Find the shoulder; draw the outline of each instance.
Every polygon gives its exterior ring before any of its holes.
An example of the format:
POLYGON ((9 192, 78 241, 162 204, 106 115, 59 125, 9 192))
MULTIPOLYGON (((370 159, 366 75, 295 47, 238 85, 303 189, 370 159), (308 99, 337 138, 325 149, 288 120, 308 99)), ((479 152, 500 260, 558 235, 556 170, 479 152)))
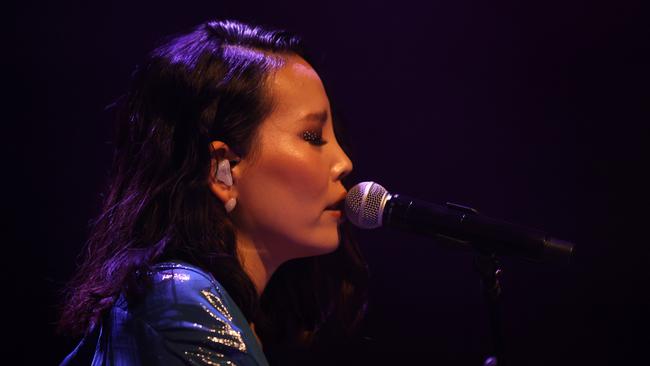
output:
POLYGON ((222 285, 213 277, 211 273, 197 266, 181 262, 165 262, 155 264, 149 275, 152 281, 152 285, 147 297, 151 300, 160 300, 176 302, 183 302, 200 300, 204 300, 208 301, 218 299, 223 301, 226 297, 226 292, 222 285))
POLYGON ((226 320, 232 324, 235 320, 232 313, 239 313, 233 309, 237 307, 221 284, 207 271, 196 266, 181 262, 167 262, 154 265, 154 270, 150 273, 153 281, 152 292, 147 299, 157 307, 162 305, 166 307, 181 307, 186 310, 194 308, 201 311, 202 316, 208 315, 214 319, 226 320))
POLYGON ((211 273, 197 266, 182 262, 165 262, 154 265, 149 273, 151 280, 151 286, 140 303, 134 306, 129 306, 129 310, 142 317, 151 318, 147 315, 156 314, 161 309, 166 309, 166 317, 174 313, 169 311, 173 308, 186 313, 177 315, 188 317, 206 314, 213 318, 223 319, 233 323, 232 307, 236 306, 232 301, 221 284, 213 277, 211 273), (193 314, 189 311, 197 308, 202 310, 201 314, 193 314))
POLYGON ((248 353, 249 343, 245 339, 247 333, 244 328, 248 326, 246 320, 218 281, 208 272, 198 267, 180 262, 168 262, 155 265, 150 273, 153 282, 151 288, 137 304, 122 304, 126 310, 153 332, 164 338, 168 347, 177 351, 187 357, 194 355, 205 357, 206 350, 211 350, 217 354, 248 353), (194 345, 201 345, 197 349, 194 345))
POLYGON ((178 261, 172 262, 165 262, 152 265, 152 270, 149 274, 153 280, 154 288, 157 286, 166 286, 172 284, 182 286, 189 289, 208 286, 212 286, 221 291, 223 291, 222 287, 210 272, 194 265, 178 261))
POLYGON ((103 319, 101 324, 64 360, 63 365, 84 364, 105 364, 154 365, 209 364, 251 366, 268 366, 267 361, 246 320, 234 302, 209 272, 195 266, 180 262, 155 264, 149 274, 154 282, 145 295, 137 300, 129 301, 122 294, 111 311, 103 319))

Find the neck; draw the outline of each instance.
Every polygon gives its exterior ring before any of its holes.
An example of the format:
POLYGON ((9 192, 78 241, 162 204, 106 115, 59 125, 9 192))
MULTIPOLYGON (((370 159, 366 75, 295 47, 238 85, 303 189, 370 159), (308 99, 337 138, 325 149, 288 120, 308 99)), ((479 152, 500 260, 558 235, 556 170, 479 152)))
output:
POLYGON ((239 258, 245 271, 255 285, 258 295, 261 296, 270 278, 279 265, 273 257, 268 249, 268 245, 262 240, 254 238, 242 232, 237 232, 237 250, 239 258))

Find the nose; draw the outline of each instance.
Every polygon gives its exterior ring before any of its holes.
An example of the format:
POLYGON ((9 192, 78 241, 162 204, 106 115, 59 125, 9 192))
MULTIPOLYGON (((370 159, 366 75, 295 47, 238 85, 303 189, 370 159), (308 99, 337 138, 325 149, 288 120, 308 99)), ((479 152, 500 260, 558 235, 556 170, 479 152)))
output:
POLYGON ((353 169, 353 164, 349 157, 337 143, 336 146, 336 153, 334 163, 332 166, 332 175, 335 181, 339 181, 346 177, 353 169))

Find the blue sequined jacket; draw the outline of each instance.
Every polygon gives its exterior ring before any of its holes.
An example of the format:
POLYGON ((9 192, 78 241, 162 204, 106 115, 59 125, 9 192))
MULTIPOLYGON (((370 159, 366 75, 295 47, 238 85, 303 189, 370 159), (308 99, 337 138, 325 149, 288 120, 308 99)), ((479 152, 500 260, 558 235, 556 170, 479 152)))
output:
POLYGON ((134 305, 129 305, 123 296, 118 299, 110 312, 106 314, 100 326, 95 327, 64 360, 60 366, 85 365, 220 365, 269 365, 259 343, 242 312, 225 290, 209 272, 183 262, 168 262, 154 265, 154 284, 141 301, 134 305))

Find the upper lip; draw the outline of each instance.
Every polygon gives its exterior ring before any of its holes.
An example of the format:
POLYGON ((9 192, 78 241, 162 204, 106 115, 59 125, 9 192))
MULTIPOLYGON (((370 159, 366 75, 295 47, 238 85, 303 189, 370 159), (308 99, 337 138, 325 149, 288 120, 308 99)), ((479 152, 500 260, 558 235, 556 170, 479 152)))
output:
POLYGON ((343 211, 345 198, 347 193, 348 192, 344 192, 339 198, 336 202, 327 207, 326 209, 331 210, 339 210, 343 211))

